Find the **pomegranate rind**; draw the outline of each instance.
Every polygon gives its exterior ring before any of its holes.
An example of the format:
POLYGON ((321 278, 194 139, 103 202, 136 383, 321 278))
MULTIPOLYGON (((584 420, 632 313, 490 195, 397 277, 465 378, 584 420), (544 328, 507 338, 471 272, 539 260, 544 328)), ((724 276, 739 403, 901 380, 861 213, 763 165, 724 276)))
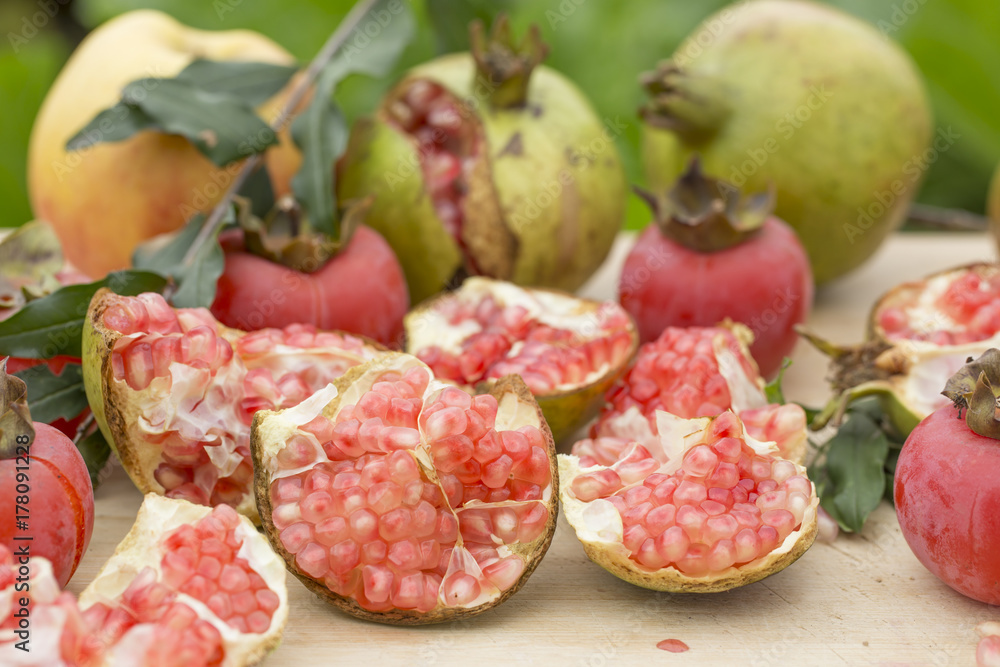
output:
MULTIPOLYGON (((565 314, 571 318, 592 317, 586 325, 593 327, 593 316, 603 304, 599 301, 575 297, 568 293, 553 289, 520 287, 507 282, 478 276, 468 278, 457 291, 439 295, 420 304, 404 317, 408 354, 418 355, 421 350, 432 345, 441 346, 452 352, 470 335, 478 331, 463 332, 441 318, 434 318, 435 309, 448 301, 459 299, 473 302, 491 295, 501 307, 516 302, 538 308, 537 298, 543 295, 547 297, 542 317, 556 320, 565 314), (443 336, 448 329, 457 332, 452 336, 443 336)), ((533 394, 557 443, 573 433, 595 417, 603 404, 603 396, 623 374, 639 349, 639 336, 634 320, 624 309, 619 309, 622 316, 627 318, 630 343, 627 351, 622 357, 607 364, 606 369, 576 385, 533 394)), ((493 382, 485 381, 477 384, 475 390, 481 393, 488 393, 493 382)), ((575 330, 571 324, 565 328, 575 330)))
MULTIPOLYGON (((951 403, 939 393, 945 382, 964 365, 969 357, 978 357, 988 349, 1000 346, 1000 331, 987 339, 955 345, 942 345, 926 340, 890 339, 879 323, 879 317, 886 309, 910 305, 920 300, 921 295, 940 295, 949 284, 964 275, 973 273, 984 279, 996 279, 1000 271, 1000 265, 979 262, 935 272, 920 280, 900 284, 883 294, 871 308, 866 327, 866 342, 854 347, 845 347, 843 356, 831 360, 831 384, 838 395, 833 399, 839 406, 863 396, 878 396, 883 410, 896 430, 903 436, 908 435, 921 421, 935 410, 951 403)), ((937 327, 951 324, 945 313, 934 312, 933 304, 925 303, 917 312, 925 326, 937 327)))
POLYGON ((410 70, 387 96, 373 118, 355 124, 339 174, 338 195, 345 200, 374 194, 378 195, 365 223, 377 229, 395 249, 406 274, 414 304, 436 293, 467 267, 456 241, 445 231, 429 200, 416 144, 389 121, 388 106, 416 81, 428 81, 443 86, 459 103, 464 122, 473 123, 485 142, 480 163, 470 172, 462 241, 481 273, 525 285, 539 285, 574 291, 586 281, 606 258, 624 218, 627 185, 621 159, 596 113, 578 88, 555 71, 542 65, 532 70, 526 110, 485 110, 484 89, 490 85, 477 75, 474 59, 468 52, 443 56, 410 70))
MULTIPOLYGON (((79 606, 84 610, 96 603, 117 599, 142 570, 152 568, 158 571, 164 554, 163 537, 172 530, 186 524, 193 524, 212 513, 213 508, 150 493, 145 495, 134 524, 92 582, 79 596, 79 606)), ((263 633, 241 633, 217 617, 201 602, 179 592, 178 599, 194 609, 201 618, 211 623, 221 633, 225 655, 222 667, 241 667, 257 664, 280 643, 289 612, 284 563, 247 517, 240 515, 240 524, 234 531, 242 543, 239 553, 279 598, 279 605, 273 612, 268 630, 263 633)))
MULTIPOLYGON (((780 571, 802 556, 814 542, 817 536, 819 499, 813 486, 810 503, 798 528, 791 532, 780 545, 766 555, 750 562, 701 577, 688 576, 672 566, 651 571, 633 560, 623 542, 623 526, 620 514, 609 502, 597 512, 584 513, 592 503, 579 500, 570 491, 574 479, 581 474, 602 470, 607 466, 580 467, 580 457, 570 454, 558 454, 560 493, 563 512, 591 560, 618 578, 638 586, 653 590, 680 593, 709 593, 722 592, 753 583, 780 571)), ((660 428, 662 447, 668 461, 661 470, 680 467, 680 458, 685 450, 700 443, 700 435, 711 422, 711 417, 685 420, 660 412, 659 418, 667 418, 675 424, 668 432, 660 428)), ((779 456, 775 443, 762 443, 748 436, 744 429, 744 439, 756 452, 779 456)), ((797 474, 806 475, 805 467, 795 463, 797 474)))
MULTIPOLYGON (((478 599, 473 606, 446 606, 439 601, 437 607, 428 612, 394 608, 386 611, 374 612, 363 607, 355 599, 337 594, 298 567, 295 557, 282 543, 272 517, 271 484, 280 474, 277 456, 297 428, 321 414, 328 419, 335 417, 342 403, 350 405, 369 389, 375 378, 389 370, 404 372, 415 367, 431 370, 415 357, 402 353, 387 353, 377 359, 351 369, 327 387, 295 407, 278 411, 261 410, 255 414, 251 438, 251 452, 253 457, 255 494, 263 530, 275 552, 284 560, 289 571, 316 595, 350 615, 366 620, 393 625, 427 625, 475 616, 504 602, 521 588, 544 557, 554 534, 558 512, 558 466, 554 441, 540 408, 519 376, 507 376, 497 381, 489 393, 496 398, 499 406, 496 422, 498 430, 514 429, 527 425, 538 427, 546 441, 551 479, 541 498, 549 514, 546 524, 539 536, 530 542, 504 545, 510 552, 522 557, 525 564, 522 574, 510 588, 497 592, 484 601, 478 599)), ((428 392, 448 386, 432 379, 428 392)), ((421 460, 420 467, 426 469, 421 460)))
MULTIPOLYGON (((146 443, 140 426, 145 407, 138 398, 143 393, 132 390, 126 383, 115 378, 112 366, 112 354, 116 342, 124 335, 107 327, 104 322, 104 312, 122 298, 106 289, 101 289, 94 296, 89 307, 83 330, 83 370, 85 391, 96 422, 127 473, 141 493, 165 494, 166 489, 154 478, 154 472, 161 461, 161 450, 159 446, 146 443)), ((371 340, 351 335, 365 342, 364 357, 342 350, 328 350, 332 354, 356 364, 381 354, 386 348, 371 340)), ((257 525, 260 521, 252 492, 247 492, 235 509, 241 514, 248 517, 257 525)), ((232 343, 248 334, 216 323, 217 336, 232 343)), ((310 350, 300 350, 305 355, 310 350)))

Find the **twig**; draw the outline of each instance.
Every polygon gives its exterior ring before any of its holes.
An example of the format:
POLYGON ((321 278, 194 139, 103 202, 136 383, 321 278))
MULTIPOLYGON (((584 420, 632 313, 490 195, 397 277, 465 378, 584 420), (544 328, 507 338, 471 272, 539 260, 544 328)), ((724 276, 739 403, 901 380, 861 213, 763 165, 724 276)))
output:
POLYGON ((85 436, 87 432, 95 422, 95 417, 92 411, 80 424, 73 439, 74 445, 78 445, 85 436))
POLYGON ((988 229, 990 222, 988 218, 960 209, 951 209, 921 204, 912 204, 909 210, 907 220, 925 228, 952 231, 984 231, 988 229))
MULTIPOLYGON (((361 0, 355 4, 306 69, 301 79, 291 93, 285 104, 271 124, 271 128, 276 132, 283 130, 293 116, 296 108, 304 98, 322 70, 348 39, 357 25, 378 0, 361 0)), ((222 221, 234 195, 238 192, 249 175, 261 160, 261 154, 255 154, 246 160, 227 191, 213 209, 186 253, 183 261, 185 265, 191 265, 197 256, 199 250, 213 235, 222 221)))

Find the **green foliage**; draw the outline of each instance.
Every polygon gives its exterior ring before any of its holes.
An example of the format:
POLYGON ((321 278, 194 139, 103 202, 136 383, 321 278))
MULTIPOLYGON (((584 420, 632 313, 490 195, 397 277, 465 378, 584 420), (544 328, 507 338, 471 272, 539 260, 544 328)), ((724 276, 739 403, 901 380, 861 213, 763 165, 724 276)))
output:
MULTIPOLYGON (((931 166, 920 199, 926 203, 983 211, 989 177, 1000 155, 1000 41, 1000 15, 995 0, 907 0, 827 0, 871 22, 907 48, 926 78, 938 128, 952 127, 961 138, 931 166)), ((641 183, 638 148, 639 128, 635 112, 643 98, 635 77, 669 56, 682 38, 707 15, 727 4, 724 0, 628 0, 627 9, 619 2, 570 2, 566 0, 511 0, 489 3, 482 0, 452 1, 456 5, 468 5, 477 14, 490 4, 510 10, 517 31, 536 21, 552 48, 547 64, 567 74, 590 96, 601 116, 620 117, 628 126, 619 140, 629 179, 641 183)), ((90 28, 123 11, 143 7, 162 9, 186 23, 204 29, 250 28, 269 35, 304 62, 311 58, 354 0, 285 0, 279 3, 238 0, 75 0, 79 19, 90 28)), ((0 51, 0 93, 7 104, 0 136, 0 193, 6 203, 0 226, 19 224, 30 219, 24 189, 24 165, 28 129, 65 49, 50 26, 13 55, 4 39, 0 51)), ((377 80, 354 77, 339 86, 338 97, 348 121, 369 110, 401 71, 455 45, 457 8, 439 9, 452 3, 427 0, 415 3, 419 22, 417 36, 390 75, 377 80), (428 6, 436 9, 434 23, 447 29, 448 39, 439 38, 431 27, 428 6)), ((36 8, 32 2, 5 0, 0 16, 4 36, 36 8)), ((644 226, 650 216, 635 196, 629 205, 629 227, 644 226)))

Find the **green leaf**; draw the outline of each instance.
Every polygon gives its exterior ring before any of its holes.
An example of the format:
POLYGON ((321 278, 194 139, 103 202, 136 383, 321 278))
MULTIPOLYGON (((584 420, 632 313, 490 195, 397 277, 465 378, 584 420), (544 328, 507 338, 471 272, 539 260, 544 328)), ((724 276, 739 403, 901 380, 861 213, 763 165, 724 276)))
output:
POLYGON ((75 135, 68 140, 65 148, 69 151, 76 151, 103 142, 111 142, 122 141, 143 130, 161 130, 162 128, 154 119, 139 108, 123 102, 119 102, 113 106, 100 112, 85 126, 75 135))
POLYGON ((108 444, 99 428, 93 428, 92 432, 78 442, 77 446, 86 464, 93 488, 96 490, 106 477, 110 469, 108 465, 111 455, 111 450, 108 444))
MULTIPOLYGON (((217 239, 221 226, 216 228, 215 236, 202 244, 190 263, 185 263, 184 258, 204 224, 205 214, 196 214, 166 246, 140 245, 133 254, 133 265, 137 268, 149 270, 173 280, 177 287, 169 299, 172 305, 179 308, 210 307, 215 298, 217 282, 224 269, 224 253, 217 239)), ((227 214, 229 222, 234 220, 232 206, 227 214)))
POLYGON ((258 107, 283 89, 298 70, 297 66, 287 66, 257 62, 226 62, 196 59, 176 76, 177 80, 184 81, 204 90, 233 96, 253 107, 258 107))
POLYGON ((791 359, 785 357, 776 377, 765 386, 765 394, 768 402, 782 404, 786 403, 782 387, 783 377, 786 370, 790 367, 792 363, 791 359))
POLYGON ((267 123, 260 119, 249 104, 230 94, 201 89, 189 81, 177 79, 144 78, 129 83, 123 90, 121 103, 101 113, 66 143, 69 150, 75 150, 106 141, 118 141, 130 136, 140 129, 152 129, 185 137, 209 159, 221 166, 264 151, 278 142, 277 136, 267 123), (136 110, 143 115, 133 116, 136 110))
POLYGON ((362 47, 350 42, 335 55, 320 74, 316 82, 313 100, 301 115, 294 120, 291 128, 293 139, 302 151, 302 166, 292 181, 292 188, 313 229, 339 238, 340 233, 337 206, 335 201, 334 164, 347 145, 348 127, 343 114, 332 98, 338 84, 349 75, 359 73, 375 77, 385 76, 391 69, 414 32, 414 20, 406 4, 395 0, 382 0, 374 5, 360 26, 375 25, 380 27, 380 32, 362 47))
POLYGON ((79 415, 88 405, 83 383, 82 368, 81 364, 66 364, 61 373, 56 376, 45 363, 25 369, 15 374, 27 383, 28 392, 27 396, 33 420, 49 424, 59 418, 69 420, 79 415))
MULTIPOLYGON (((838 522, 844 530, 857 532, 861 530, 868 515, 877 507, 883 496, 886 481, 884 470, 889 451, 888 441, 876 422, 864 413, 853 413, 828 444, 824 467, 829 483, 823 485, 820 496, 821 504, 838 522)), ((822 478, 822 471, 817 477, 822 478)))
POLYGON ((275 207, 276 199, 270 176, 265 164, 258 164, 250 173, 237 193, 237 196, 246 198, 250 202, 251 214, 259 218, 264 218, 275 207))
POLYGON ((91 283, 64 287, 42 298, 30 301, 14 315, 0 323, 0 356, 16 356, 30 358, 46 359, 61 355, 80 357, 83 323, 92 297, 101 287, 107 287, 113 292, 124 295, 136 295, 143 292, 162 291, 168 282, 164 277, 147 271, 128 270, 111 273, 104 279, 91 283))

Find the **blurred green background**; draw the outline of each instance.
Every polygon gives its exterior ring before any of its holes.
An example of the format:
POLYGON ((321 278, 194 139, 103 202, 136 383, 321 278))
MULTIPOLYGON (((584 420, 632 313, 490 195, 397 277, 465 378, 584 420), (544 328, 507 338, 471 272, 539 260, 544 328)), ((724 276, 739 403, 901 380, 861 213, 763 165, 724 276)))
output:
MULTIPOLYGON (((352 4, 350 0, 0 0, 0 98, 3 102, 0 126, 0 196, 5 205, 0 213, 0 227, 18 225, 32 218, 25 190, 25 160, 31 124, 46 91, 75 44, 90 29, 118 13, 137 8, 158 8, 193 26, 213 30, 247 28, 269 35, 303 61, 309 60, 352 4), (48 6, 59 6, 60 14, 24 43, 12 42, 11 35, 22 35, 31 17, 48 6)), ((430 22, 454 28, 464 23, 469 6, 484 12, 509 11, 518 30, 536 21, 552 48, 547 64, 569 75, 590 97, 602 116, 619 117, 629 125, 619 141, 631 181, 640 183, 636 110, 643 98, 635 77, 670 55, 680 40, 708 15, 728 3, 724 0, 481 0, 416 0, 413 4, 420 22, 419 35, 405 53, 399 69, 430 58, 449 46, 436 39, 430 22)), ((904 44, 926 79, 938 127, 953 127, 962 139, 932 166, 918 201, 982 213, 990 176, 1000 157, 1000 3, 996 0, 829 0, 832 4, 876 24, 887 36, 904 44)), ((391 82, 357 79, 344 85, 338 97, 351 118, 369 110, 391 82)), ((647 220, 641 206, 630 206, 629 227, 641 227, 647 220)))

